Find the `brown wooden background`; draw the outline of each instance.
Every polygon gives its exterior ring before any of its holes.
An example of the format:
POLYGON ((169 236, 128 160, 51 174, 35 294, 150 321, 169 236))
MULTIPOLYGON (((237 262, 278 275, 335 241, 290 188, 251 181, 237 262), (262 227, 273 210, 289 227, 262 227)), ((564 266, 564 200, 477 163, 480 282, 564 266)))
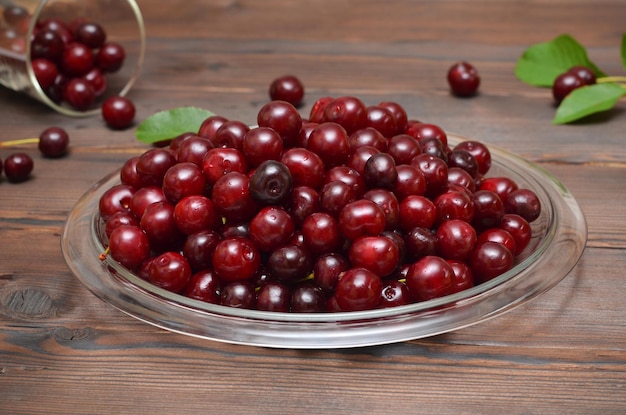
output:
MULTIPOLYGON (((35 156, 34 179, 19 185, 0 180, 0 414, 212 414, 416 414, 420 413, 531 414, 619 414, 626 410, 626 149, 626 108, 621 101, 614 110, 574 125, 553 126, 550 121, 554 113, 549 90, 533 88, 516 80, 512 69, 525 47, 569 32, 588 48, 591 59, 609 74, 625 75, 618 50, 626 28, 626 2, 620 0, 576 1, 483 1, 229 0, 140 0, 148 33, 148 51, 141 78, 129 96, 138 104, 138 121, 158 110, 195 104, 231 118, 253 123, 273 78, 289 72, 301 77, 308 91, 304 113, 318 96, 352 94, 374 104, 383 98, 396 100, 405 106, 412 117, 437 123, 447 129, 497 145, 540 163, 569 187, 586 213, 590 234, 585 254, 573 272, 556 287, 533 302, 489 322, 441 336, 385 346, 344 350, 296 351, 228 345, 166 332, 130 318, 90 294, 70 273, 62 257, 59 239, 66 216, 80 196, 95 182, 146 147, 134 140, 132 131, 109 131, 100 118, 68 119, 25 97, 0 87, 0 138, 4 140, 35 136, 48 125, 61 125, 72 134, 72 154, 61 160, 41 159, 34 148, 24 148, 35 156), (450 97, 445 79, 447 68, 458 59, 471 61, 482 74, 481 95, 467 101, 450 97)), ((10 152, 0 148, 3 159, 10 152)))

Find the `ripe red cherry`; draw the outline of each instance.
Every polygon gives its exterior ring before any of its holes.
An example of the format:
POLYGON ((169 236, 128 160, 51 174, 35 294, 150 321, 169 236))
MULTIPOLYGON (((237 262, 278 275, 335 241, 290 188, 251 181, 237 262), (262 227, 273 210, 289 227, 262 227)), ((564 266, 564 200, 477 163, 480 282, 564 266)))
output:
POLYGON ((94 104, 96 96, 95 97, 95 92, 91 84, 86 80, 82 78, 73 78, 64 86, 63 97, 71 106, 80 111, 84 111, 90 108, 94 104))
POLYGON ((458 62, 451 66, 447 75, 447 80, 454 95, 461 97, 468 97, 475 94, 480 84, 480 77, 477 70, 470 64, 466 62, 458 62))
POLYGON ((191 195, 183 198, 175 205, 174 212, 174 220, 177 227, 180 231, 187 235, 191 235, 200 232, 217 228, 219 218, 216 213, 213 203, 210 199, 202 195, 191 195))
POLYGON ((352 134, 354 132, 367 126, 368 119, 367 114, 367 108, 363 102, 358 98, 353 96, 343 96, 334 99, 327 104, 324 110, 324 121, 336 123, 342 126, 348 134, 352 134))
POLYGON ((271 100, 281 100, 289 103, 298 108, 302 103, 304 95, 304 87, 301 81, 296 77, 292 75, 284 75, 273 80, 269 89, 269 95, 271 100))
POLYGON ((107 125, 114 129, 124 129, 130 126, 134 119, 136 111, 134 104, 131 100, 125 97, 117 96, 112 96, 103 101, 101 109, 102 115, 107 125))
POLYGON ((69 136, 64 129, 57 127, 49 127, 42 132, 39 137, 38 148, 43 155, 47 157, 59 157, 65 155, 67 151, 69 143, 69 136))
POLYGON ((333 122, 326 122, 319 125, 312 130, 307 143, 307 148, 318 155, 322 160, 327 168, 343 164, 348 160, 351 151, 347 132, 341 125, 333 122))
POLYGON ((263 106, 259 111, 257 115, 257 122, 260 127, 268 127, 276 131, 282 138, 284 142, 284 147, 288 148, 293 146, 298 140, 302 124, 302 119, 297 109, 291 103, 284 101, 271 101, 263 106))
POLYGON ((436 231, 437 241, 437 251, 442 258, 462 261, 466 259, 471 253, 477 240, 477 235, 475 230, 469 223, 456 219, 443 222, 436 231))
POLYGON ((106 33, 104 29, 98 23, 92 22, 86 22, 79 25, 74 31, 74 37, 76 41, 81 43, 87 46, 92 49, 97 49, 101 47, 105 43, 106 37, 106 33))
POLYGON ((306 186, 315 189, 319 189, 323 184, 325 173, 325 166, 321 158, 315 153, 309 150, 302 148, 291 148, 284 152, 280 160, 290 171, 292 178, 294 187, 301 186, 306 186))
POLYGON ((582 79, 585 85, 592 85, 596 83, 596 75, 590 68, 582 66, 575 66, 570 68, 567 72, 572 73, 576 75, 581 79, 582 79))
POLYGON ((205 269, 192 275, 191 279, 184 288, 183 294, 187 297, 214 304, 220 304, 221 286, 221 282, 214 272, 209 269, 205 269))
POLYGON ((33 160, 28 154, 19 152, 21 153, 14 153, 10 155, 5 159, 4 166, 5 175, 10 182, 16 183, 25 181, 29 178, 34 166, 33 160))
POLYGON ((92 87, 97 98, 101 97, 106 91, 108 85, 108 81, 103 72, 97 67, 93 67, 90 71, 83 76, 83 78, 90 83, 92 87))
POLYGON ((585 81, 579 77, 576 73, 570 72, 565 72, 557 77, 554 81, 552 87, 552 91, 553 97, 557 105, 561 103, 564 98, 568 95, 574 90, 583 86, 585 86, 585 81))
POLYGON ((253 243, 247 238, 228 238, 219 242, 215 248, 213 259, 213 269, 221 279, 228 282, 248 280, 255 275, 259 268, 261 260, 259 251, 253 243))
POLYGON ((137 226, 125 225, 113 230, 109 239, 109 248, 111 257, 130 270, 136 270, 148 257, 150 253, 150 247, 147 235, 137 226))
POLYGON ((450 294, 454 291, 454 272, 451 266, 445 260, 440 257, 431 255, 422 258, 411 265, 408 270, 406 277, 406 283, 412 298, 416 301, 424 301, 444 296, 450 294))
POLYGON ((351 245, 349 251, 349 257, 350 261, 353 266, 366 268, 382 278, 388 276, 398 267, 400 254, 398 246, 392 239, 384 236, 366 236, 356 239, 351 245))
POLYGON ((91 48, 81 43, 74 42, 66 46, 61 57, 60 65, 65 74, 73 77, 82 76, 88 73, 94 65, 94 56, 91 48))
POLYGON ((364 199, 359 199, 344 206, 340 212, 338 220, 340 229, 344 237, 351 240, 355 240, 362 236, 377 236, 383 232, 386 224, 384 211, 377 204, 370 200, 364 199))
POLYGON ((42 58, 38 58, 31 61, 33 72, 38 82, 41 87, 44 91, 49 89, 54 83, 58 75, 58 69, 55 63, 48 59, 42 58))
POLYGON ((291 239, 295 230, 295 225, 293 219, 284 209, 273 206, 269 206, 261 209, 251 220, 249 231, 250 238, 261 251, 270 252, 288 243, 291 239))
POLYGON ((219 214, 223 215, 228 220, 236 223, 246 221, 253 217, 258 209, 258 205, 252 197, 249 190, 249 179, 247 175, 237 172, 230 172, 219 179, 212 188, 211 198, 219 214))
POLYGON ((265 127, 259 127, 252 129, 246 133, 243 139, 243 144, 242 149, 247 161, 250 166, 255 167, 268 160, 279 160, 283 152, 283 141, 280 135, 273 129, 265 127))
POLYGON ((151 260, 149 267, 148 276, 150 282, 155 285, 170 291, 178 293, 184 289, 191 278, 191 268, 184 256, 176 252, 166 252, 151 260))
POLYGON ((113 42, 107 42, 99 49, 95 60, 96 64, 103 72, 112 73, 118 71, 122 66, 126 56, 125 50, 120 44, 113 42))
POLYGON ((513 262, 513 254, 503 245, 496 242, 487 241, 477 246, 472 253, 469 260, 469 264, 473 274, 476 284, 480 284, 490 280, 498 276, 512 268, 513 262))
POLYGON ((310 273, 312 269, 312 260, 309 254, 305 248, 295 245, 290 244, 281 247, 273 251, 267 260, 267 267, 271 276, 277 280, 283 282, 295 282, 306 278, 310 273))
POLYGON ((357 267, 349 269, 344 274, 337 284, 335 296, 337 303, 341 310, 346 311, 356 311, 373 309, 377 307, 380 300, 381 291, 383 286, 382 281, 379 276, 373 272, 366 269, 357 267))
POLYGON ((285 284, 277 282, 269 282, 260 287, 257 292, 257 299, 256 306, 258 310, 280 312, 288 312, 291 307, 290 295, 291 293, 289 287, 285 284))

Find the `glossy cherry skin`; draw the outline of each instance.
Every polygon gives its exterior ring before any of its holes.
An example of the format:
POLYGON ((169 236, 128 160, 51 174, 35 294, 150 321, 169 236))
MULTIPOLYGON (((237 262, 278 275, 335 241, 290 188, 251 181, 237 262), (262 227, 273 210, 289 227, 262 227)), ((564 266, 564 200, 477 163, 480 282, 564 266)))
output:
POLYGON ((380 308, 396 307, 399 306, 406 305, 412 302, 409 291, 405 283, 395 280, 391 280, 389 281, 385 281, 381 292, 381 297, 378 306, 380 308))
POLYGON ((426 179, 422 171, 411 165, 407 164, 403 164, 396 166, 397 176, 397 180, 395 185, 393 191, 397 198, 401 201, 407 197, 413 195, 424 195, 426 191, 426 179))
POLYGON ((323 212, 318 212, 312 214, 303 221, 302 228, 302 233, 306 247, 314 254, 320 254, 329 252, 333 252, 341 245, 343 241, 338 223, 334 216, 323 212))
POLYGON ((77 27, 74 31, 73 35, 76 41, 81 43, 87 46, 92 49, 97 49, 101 47, 105 43, 106 37, 106 33, 102 26, 97 23, 93 22, 85 22, 77 27))
POLYGON ((347 132, 340 124, 332 122, 326 122, 319 125, 312 130, 307 143, 307 148, 318 155, 322 160, 327 168, 340 165, 346 162, 351 153, 347 132))
POLYGON ((387 108, 380 106, 368 106, 366 110, 367 112, 367 119, 366 126, 374 128, 378 131, 385 137, 391 137, 395 135, 397 131, 396 121, 392 112, 387 108))
POLYGON ((134 104, 131 100, 125 97, 117 96, 112 96, 103 101, 101 108, 102 116, 108 126, 114 129, 124 129, 132 125, 136 111, 134 104))
POLYGON ((149 257, 150 251, 150 247, 148 237, 139 227, 130 225, 124 225, 113 230, 109 238, 109 248, 111 257, 130 270, 135 270, 149 257))
POLYGON ((410 266, 406 278, 406 283, 412 298, 416 301, 425 301, 444 296, 453 293, 454 289, 454 272, 451 266, 443 259, 437 256, 427 256, 422 258, 410 266))
POLYGON ((379 103, 378 102, 378 106, 388 109, 390 111, 394 118, 396 126, 396 134, 401 134, 405 132, 408 122, 408 117, 406 111, 403 106, 396 102, 390 101, 383 101, 379 103))
POLYGON ((288 203, 288 209, 296 225, 301 225, 308 216, 320 210, 319 199, 319 194, 315 189, 305 186, 297 186, 292 191, 288 203))
POLYGON ((177 227, 180 231, 186 235, 190 235, 207 230, 213 230, 217 228, 220 219, 218 216, 212 200, 202 195, 191 195, 183 198, 174 206, 174 220, 177 227))
POLYGON ((262 205, 275 205, 280 204, 286 201, 290 195, 293 187, 293 180, 289 168, 281 162, 274 160, 267 160, 257 167, 254 172, 250 177, 249 184, 249 193, 252 199, 262 205))
POLYGON ((271 101, 263 106, 259 111, 257 115, 257 122, 260 127, 267 127, 276 131, 282 137, 285 148, 293 147, 298 140, 300 131, 302 126, 302 119, 297 109, 291 103, 284 101, 271 101))
POLYGON ((40 86, 44 91, 49 89, 54 83, 58 75, 58 69, 55 63, 48 59, 42 58, 32 59, 31 63, 33 72, 40 86))
POLYGON ((249 281, 231 281, 222 286, 220 304, 224 306, 235 308, 255 309, 256 305, 256 294, 254 285, 249 281))
POLYGON ((582 79, 585 85, 592 85, 596 83, 596 75, 594 71, 587 67, 578 65, 570 68, 567 72, 572 73, 576 75, 581 79, 582 79))
POLYGON ((325 166, 321 158, 315 153, 304 148, 292 148, 285 151, 280 160, 290 171, 292 178, 294 187, 301 186, 306 186, 315 189, 319 189, 324 182, 325 172, 325 166))
POLYGON ((292 312, 297 313, 315 313, 325 311, 326 305, 326 297, 322 289, 312 284, 303 284, 294 288, 291 294, 291 300, 292 312))
POLYGON ((214 304, 219 304, 221 295, 221 281, 213 271, 209 269, 205 269, 192 275, 192 276, 182 292, 186 297, 214 304))
POLYGON ((243 152, 249 165, 255 167, 268 160, 280 160, 283 152, 283 141, 280 135, 273 129, 265 127, 259 127, 252 129, 245 134, 243 141, 243 152))
POLYGON ((342 126, 349 135, 356 131, 367 126, 367 108, 363 102, 358 98, 353 96, 341 96, 330 101, 326 106, 324 110, 324 121, 336 123, 342 126))
POLYGON ((61 57, 60 64, 62 69, 65 74, 73 77, 82 76, 88 73, 94 65, 94 56, 91 48, 81 43, 75 42, 66 46, 61 57))
POLYGON ((407 232, 416 227, 431 228, 434 224, 437 217, 437 211, 433 202, 427 197, 419 195, 409 195, 400 202, 399 209, 399 224, 400 228, 407 232))
POLYGON ((10 182, 17 183, 26 181, 29 178, 34 167, 34 163, 31 157, 27 153, 19 152, 8 155, 4 162, 4 169, 6 177, 10 182))
POLYGON ((261 251, 266 252, 270 252, 288 243, 291 239, 295 230, 295 224, 290 214, 280 207, 270 206, 262 208, 251 220, 250 223, 249 232, 250 238, 261 251))
POLYGON ((293 75, 285 75, 277 78, 272 81, 269 88, 269 95, 271 100, 280 100, 285 101, 297 108, 302 105, 305 92, 304 86, 300 79, 293 75))
MULTIPOLYGON (((177 148, 175 148, 177 161, 181 163, 187 162, 195 164, 202 168, 204 158, 208 152, 214 148, 213 144, 206 138, 190 133, 190 135, 179 143, 177 148)), ((170 145, 170 150, 172 148, 173 141, 170 145)))
POLYGON ((229 221, 237 223, 246 221, 252 218, 258 209, 258 204, 252 197, 249 190, 249 178, 245 174, 237 172, 230 172, 219 179, 212 188, 211 198, 216 208, 217 212, 223 216, 229 221))
POLYGON ((521 216, 530 223, 536 220, 539 216, 541 212, 541 203, 537 195, 532 191, 528 189, 518 189, 510 193, 509 193, 503 202, 504 210, 508 213, 513 213, 521 216))
POLYGON ((451 294, 463 291, 470 288, 474 286, 474 277, 471 269, 466 263, 462 261, 452 260, 446 260, 451 267, 454 273, 453 289, 451 294))
POLYGON ((148 279, 152 284, 176 293, 181 292, 187 285, 191 278, 192 270, 184 256, 176 252, 166 252, 151 260, 149 268, 148 279))
POLYGON ((560 104, 563 100, 568 95, 574 90, 586 85, 584 80, 579 77, 576 73, 570 72, 565 72, 557 77, 554 81, 552 88, 552 92, 554 100, 557 105, 560 104))
POLYGON ((396 135, 390 138, 388 142, 387 152, 393 157, 396 164, 409 164, 414 157, 422 153, 422 150, 418 141, 412 136, 405 134, 399 134, 401 135, 396 135))
POLYGON ((161 186, 165 175, 169 168, 176 164, 176 159, 170 150, 159 148, 153 148, 140 155, 136 165, 137 172, 144 185, 154 185, 161 186))
POLYGON ((478 168, 478 173, 484 175, 490 170, 491 164, 491 153, 485 144, 481 142, 470 140, 459 142, 454 148, 454 150, 464 150, 470 153, 474 158, 477 164, 478 168))
POLYGON ((222 176, 232 172, 247 173, 248 167, 245 157, 240 151, 234 148, 213 148, 204 156, 202 163, 202 168, 209 185, 215 184, 222 176))
POLYGON ((69 103, 74 108, 80 111, 84 111, 90 109, 94 103, 96 98, 94 89, 88 81, 82 78, 72 78, 65 86, 63 92, 63 99, 69 103))
POLYGON ((175 204, 186 196, 197 195, 202 195, 206 189, 206 180, 202 170, 196 164, 185 162, 187 163, 178 163, 169 168, 164 175, 162 185, 165 196, 171 203, 175 204))
POLYGON ((120 44, 113 42, 106 42, 99 50, 96 56, 95 63, 103 72, 110 73, 117 72, 122 66, 126 57, 125 49, 120 44))
POLYGON ((340 229, 344 237, 350 240, 355 240, 363 236, 376 236, 382 233, 386 226, 385 213, 381 207, 371 200, 363 199, 359 199, 344 206, 340 212, 338 220, 340 229))
POLYGON ((38 148, 44 156, 52 158, 60 157, 66 154, 69 146, 69 136, 65 130, 59 127, 47 127, 39 136, 38 148))
POLYGON ((260 267, 261 259, 260 253, 254 243, 247 238, 228 238, 219 242, 216 247, 213 256, 213 269, 221 279, 228 282, 248 280, 253 277, 260 267))
POLYGON ((313 270, 314 278, 314 282, 320 287, 327 292, 333 292, 341 276, 341 274, 350 268, 350 263, 346 257, 337 253, 329 253, 318 256, 315 262, 313 270))
POLYGON ((250 131, 250 128, 243 122, 236 120, 227 120, 217 130, 211 140, 214 147, 231 148, 235 149, 239 151, 243 151, 243 143, 245 135, 250 131))
POLYGON ((372 127, 367 127, 358 130, 349 135, 348 139, 351 151, 354 151, 359 148, 365 146, 370 146, 375 148, 381 151, 385 151, 387 148, 387 139, 379 131, 372 127))
POLYGON ((468 97, 474 95, 478 90, 480 83, 480 76, 474 66, 466 62, 458 62, 451 66, 447 75, 447 79, 453 94, 460 97, 468 97))
POLYGON ((205 230, 187 236, 183 245, 182 251, 194 271, 198 271, 212 267, 212 256, 215 248, 221 239, 220 235, 216 231, 210 230, 205 230))
POLYGON ((313 265, 311 257, 307 250, 299 246, 290 244, 280 247, 272 252, 267 260, 267 267, 272 277, 281 282, 294 282, 299 281, 305 278, 310 274, 313 265))
POLYGON ((264 311, 283 312, 289 312, 291 308, 291 291, 287 285, 279 282, 269 282, 262 285, 257 291, 256 309, 264 311))
POLYGON ((475 246, 477 239, 477 235, 475 230, 472 225, 467 222, 458 220, 449 220, 442 223, 438 228, 436 233, 437 239, 437 251, 439 255, 445 259, 449 259, 462 261, 469 257, 475 246))
POLYGON ((215 135, 217 131, 228 119, 222 116, 217 115, 213 115, 204 120, 197 131, 197 135, 207 139, 213 143, 215 135))
POLYGON ((378 306, 383 285, 380 277, 373 272, 364 268, 355 267, 347 270, 337 284, 335 296, 337 303, 341 310, 346 311, 359 311, 373 309, 378 306))
POLYGON ((380 277, 385 277, 391 274, 399 264, 400 252, 397 244, 389 238, 382 236, 366 236, 356 239, 351 245, 349 251, 349 258, 352 265, 356 267, 363 267, 373 272, 380 277))
POLYGON ((176 224, 174 216, 174 206, 166 201, 162 201, 148 205, 140 220, 140 227, 146 233, 153 248, 163 251, 178 248, 178 245, 184 240, 184 236, 176 224))
POLYGON ((529 223, 521 216, 514 214, 505 214, 502 218, 498 227, 506 231, 514 237, 515 241, 515 246, 516 246, 514 254, 519 255, 528 245, 532 237, 532 230, 529 223))
POLYGON ((498 276, 512 268, 513 262, 513 255, 504 245, 494 242, 488 241, 477 245, 469 259, 469 265, 474 276, 474 280, 477 285, 490 280, 498 276))

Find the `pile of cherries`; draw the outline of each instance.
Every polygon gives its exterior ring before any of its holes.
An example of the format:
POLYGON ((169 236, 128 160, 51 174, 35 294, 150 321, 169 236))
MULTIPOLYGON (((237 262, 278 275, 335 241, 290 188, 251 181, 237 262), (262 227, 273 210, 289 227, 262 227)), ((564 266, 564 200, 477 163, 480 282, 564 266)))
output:
MULTIPOLYGON (((36 22, 30 41, 30 56, 33 71, 42 89, 56 103, 66 102, 76 110, 84 111, 93 107, 97 99, 103 96, 107 89, 107 75, 119 71, 123 64, 127 53, 119 43, 108 41, 105 29, 98 23, 84 19, 66 22, 56 18, 49 18, 36 22)), ((9 26, 18 28, 23 31, 32 16, 21 6, 9 6, 4 9, 3 18, 9 26)))
POLYGON ((272 100, 259 109, 256 128, 218 115, 208 118, 197 131, 181 134, 164 147, 154 147, 126 161, 120 171, 120 183, 106 190, 99 200, 99 212, 109 245, 102 258, 110 257, 156 286, 193 298, 225 306, 284 312, 330 312, 367 310, 424 301, 455 293, 491 279, 512 268, 516 257, 527 247, 532 235, 530 223, 539 216, 541 208, 537 195, 506 177, 486 177, 492 158, 487 146, 477 141, 464 141, 450 148, 446 133, 438 125, 408 119, 406 111, 398 103, 387 101, 368 106, 356 96, 321 97, 314 104, 307 120, 302 118, 295 106, 283 100, 272 100))

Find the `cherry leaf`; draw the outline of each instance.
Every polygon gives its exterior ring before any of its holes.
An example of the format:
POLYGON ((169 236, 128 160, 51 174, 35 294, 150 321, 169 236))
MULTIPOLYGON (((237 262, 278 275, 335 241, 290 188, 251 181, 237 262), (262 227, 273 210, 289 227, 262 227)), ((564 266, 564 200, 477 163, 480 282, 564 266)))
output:
POLYGON ((150 144, 161 141, 172 139, 181 134, 188 132, 197 132, 202 122, 209 117, 215 115, 211 112, 197 107, 181 107, 158 112, 150 116, 140 123, 135 132, 135 136, 139 141, 150 144))
POLYGON ((553 120, 553 124, 565 124, 582 118, 589 115, 611 109, 623 95, 626 95, 626 89, 619 85, 614 83, 602 83, 578 88, 571 92, 561 103, 557 111, 553 120))
POLYGON ((599 78, 606 75, 588 58, 586 50, 581 44, 568 34, 563 34, 548 42, 536 44, 526 49, 518 60, 516 65, 515 72, 516 76, 522 81, 531 85, 541 87, 551 87, 556 77, 570 69, 573 66, 584 66, 590 68, 599 78))

